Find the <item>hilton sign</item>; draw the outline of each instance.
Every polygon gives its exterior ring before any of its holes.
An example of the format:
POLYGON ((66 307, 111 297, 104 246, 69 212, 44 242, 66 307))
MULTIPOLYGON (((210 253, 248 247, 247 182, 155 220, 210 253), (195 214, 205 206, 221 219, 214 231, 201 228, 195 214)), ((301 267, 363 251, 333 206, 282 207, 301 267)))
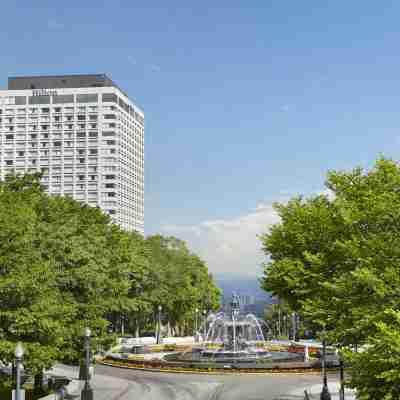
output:
POLYGON ((57 90, 43 89, 35 89, 32 91, 32 95, 35 96, 56 96, 57 94, 57 90))

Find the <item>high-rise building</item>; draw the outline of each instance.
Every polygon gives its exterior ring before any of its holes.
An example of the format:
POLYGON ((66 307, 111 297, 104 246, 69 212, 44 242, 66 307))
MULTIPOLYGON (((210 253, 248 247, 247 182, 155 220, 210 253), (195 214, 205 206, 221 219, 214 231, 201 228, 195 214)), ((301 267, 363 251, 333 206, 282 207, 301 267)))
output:
POLYGON ((21 173, 42 171, 43 175, 42 182, 48 193, 52 195, 68 195, 79 201, 94 206, 98 206, 111 215, 114 221, 127 230, 144 231, 144 114, 113 81, 103 74, 95 75, 39 76, 35 77, 13 77, 8 79, 8 89, 0 91, 0 175, 2 179, 10 172, 21 173))

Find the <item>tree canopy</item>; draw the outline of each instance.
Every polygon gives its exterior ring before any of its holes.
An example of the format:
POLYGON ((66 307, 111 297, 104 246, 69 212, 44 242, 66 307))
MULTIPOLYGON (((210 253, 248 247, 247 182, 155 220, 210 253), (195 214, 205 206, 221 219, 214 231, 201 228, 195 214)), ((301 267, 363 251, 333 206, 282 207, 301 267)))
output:
MULTIPOLYGON (((284 204, 276 204, 275 208, 282 220, 261 237, 263 249, 269 260, 265 265, 263 287, 287 301, 293 309, 302 314, 316 330, 326 327, 332 340, 342 346, 367 343, 390 329, 382 330, 380 325, 386 312, 397 312, 400 308, 400 166, 395 162, 381 157, 370 171, 357 168, 349 172, 335 171, 328 173, 326 184, 332 195, 319 195, 308 199, 297 197, 284 204)), ((379 398, 371 396, 364 399, 379 398)), ((392 322, 385 322, 389 327, 392 322)))
POLYGON ((13 361, 16 342, 21 341, 26 351, 24 364, 36 374, 50 366, 57 360, 77 360, 82 350, 82 338, 84 327, 89 325, 93 332, 93 346, 105 346, 114 339, 109 333, 111 328, 120 330, 122 321, 126 321, 127 328, 154 329, 154 315, 156 304, 162 304, 166 318, 173 326, 187 326, 194 313, 194 309, 202 303, 204 298, 209 298, 208 309, 218 308, 219 293, 203 261, 188 250, 185 244, 177 239, 154 236, 146 239, 136 232, 127 232, 111 222, 110 217, 98 209, 82 204, 68 197, 48 196, 42 189, 39 175, 26 175, 21 177, 10 176, 0 183, 0 361, 9 362, 13 361))

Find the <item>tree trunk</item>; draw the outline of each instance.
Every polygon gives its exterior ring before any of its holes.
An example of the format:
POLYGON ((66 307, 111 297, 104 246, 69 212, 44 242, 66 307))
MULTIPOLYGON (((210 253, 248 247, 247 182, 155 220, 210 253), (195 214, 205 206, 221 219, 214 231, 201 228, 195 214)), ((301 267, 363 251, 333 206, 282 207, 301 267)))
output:
POLYGON ((136 338, 139 338, 140 336, 139 322, 140 321, 136 320, 136 325, 135 334, 136 338))
POLYGON ((43 385, 43 371, 40 372, 34 375, 34 384, 33 393, 36 395, 40 395, 44 394, 43 385))
POLYGON ((171 325, 169 321, 168 320, 167 327, 167 336, 170 337, 172 336, 171 331, 171 325))

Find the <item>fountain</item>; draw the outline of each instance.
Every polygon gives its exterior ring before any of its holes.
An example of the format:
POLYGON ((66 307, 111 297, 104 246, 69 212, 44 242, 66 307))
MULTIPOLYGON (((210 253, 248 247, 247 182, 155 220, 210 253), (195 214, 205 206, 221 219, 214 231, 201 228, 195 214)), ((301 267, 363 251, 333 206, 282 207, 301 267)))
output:
POLYGON ((240 304, 237 296, 233 294, 231 304, 231 310, 230 315, 223 312, 210 315, 208 319, 209 325, 203 345, 196 351, 204 358, 212 358, 220 361, 245 359, 246 360, 270 357, 270 353, 263 349, 264 337, 261 326, 257 318, 252 314, 245 315, 240 313, 240 304))
MULTIPOLYGON (((286 349, 276 349, 269 351, 271 344, 266 342, 260 322, 254 314, 241 313, 238 295, 233 295, 229 311, 209 315, 200 330, 204 334, 200 342, 184 346, 181 350, 176 350, 157 356, 149 350, 144 352, 143 356, 134 355, 137 359, 130 359, 127 363, 132 366, 136 365, 140 368, 152 368, 174 370, 218 371, 225 370, 238 370, 246 372, 256 372, 269 371, 273 369, 283 370, 301 368, 307 366, 312 367, 316 363, 303 363, 304 355, 300 353, 291 352, 286 349)), ((120 364, 122 356, 111 355, 107 358, 116 361, 120 364)))
POLYGON ((230 312, 220 312, 209 316, 203 327, 202 331, 205 332, 202 342, 192 347, 190 351, 167 355, 163 358, 168 361, 180 361, 194 363, 191 365, 206 363, 218 363, 229 364, 229 363, 254 366, 255 364, 262 365, 266 363, 286 361, 294 361, 299 360, 302 356, 284 351, 274 352, 269 352, 266 348, 266 344, 261 324, 255 315, 241 313, 239 299, 234 293, 230 305, 230 312))

